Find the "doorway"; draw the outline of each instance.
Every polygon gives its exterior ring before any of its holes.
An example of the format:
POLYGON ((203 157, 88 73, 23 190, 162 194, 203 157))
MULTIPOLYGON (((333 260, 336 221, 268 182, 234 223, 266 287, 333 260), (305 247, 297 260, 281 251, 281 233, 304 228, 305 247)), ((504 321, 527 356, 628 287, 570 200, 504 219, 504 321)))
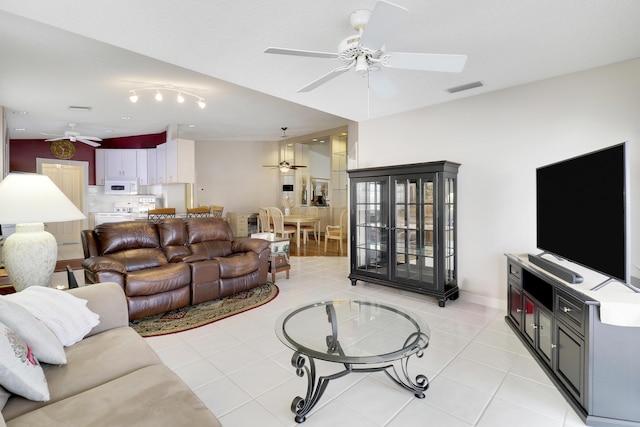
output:
MULTIPOLYGON (((88 167, 88 162, 74 161, 65 161, 63 163, 54 159, 45 159, 37 158, 37 171, 42 174, 47 175, 76 206, 80 210, 86 215, 87 209, 88 167)), ((86 220, 73 221, 54 223, 49 223, 46 225, 47 229, 56 239, 59 245, 80 245, 80 238, 81 230, 86 228, 86 220)))

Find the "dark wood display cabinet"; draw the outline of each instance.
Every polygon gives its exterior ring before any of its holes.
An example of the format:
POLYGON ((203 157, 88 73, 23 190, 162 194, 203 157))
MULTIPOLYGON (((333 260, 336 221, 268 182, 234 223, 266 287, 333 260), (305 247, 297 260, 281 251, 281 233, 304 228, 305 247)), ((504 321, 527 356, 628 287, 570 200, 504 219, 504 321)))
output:
POLYGON ((600 302, 582 293, 574 286, 529 263, 526 255, 507 255, 508 279, 508 307, 506 321, 575 410, 589 426, 640 426, 640 327, 619 326, 602 323, 599 317, 600 302))
POLYGON ((394 287, 436 297, 443 308, 447 299, 458 298, 456 251, 457 247, 456 206, 457 200, 456 183, 459 164, 447 161, 434 162, 352 170, 348 171, 350 182, 350 252, 351 271, 349 277, 354 285, 360 280, 394 287))

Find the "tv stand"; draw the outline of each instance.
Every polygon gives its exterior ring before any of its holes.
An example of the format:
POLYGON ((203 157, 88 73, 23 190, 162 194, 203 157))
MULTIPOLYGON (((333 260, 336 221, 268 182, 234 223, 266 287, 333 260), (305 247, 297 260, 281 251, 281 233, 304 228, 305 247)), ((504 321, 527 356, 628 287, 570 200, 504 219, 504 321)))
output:
POLYGON ((565 398, 587 425, 596 427, 631 426, 640 427, 640 406, 638 402, 638 386, 640 379, 638 360, 640 353, 640 327, 618 326, 603 323, 600 319, 600 302, 582 293, 574 286, 531 264, 527 255, 509 254, 507 263, 508 311, 505 320, 565 398))
POLYGON ((528 256, 529 262, 558 277, 564 281, 573 284, 583 283, 583 277, 577 273, 573 271, 555 263, 544 258, 542 258, 543 253, 539 255, 535 255, 529 254, 528 256))

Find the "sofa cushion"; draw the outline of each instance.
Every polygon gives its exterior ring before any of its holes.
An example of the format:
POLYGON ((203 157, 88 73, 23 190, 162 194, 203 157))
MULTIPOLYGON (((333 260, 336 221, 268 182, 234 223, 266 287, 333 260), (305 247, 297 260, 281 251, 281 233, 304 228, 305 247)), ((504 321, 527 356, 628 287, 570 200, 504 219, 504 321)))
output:
MULTIPOLYGON (((112 329, 84 339, 71 347, 66 348, 67 364, 62 366, 50 365, 43 365, 43 369, 49 384, 50 400, 49 404, 59 401, 110 381, 146 366, 161 363, 160 359, 150 346, 129 326, 112 329)), ((14 395, 9 400, 2 412, 6 421, 33 410, 45 404, 32 401, 14 395)), ((106 396, 97 400, 104 400, 106 396)), ((69 417, 69 421, 75 417, 69 417)))
POLYGON ((150 426, 221 426, 218 420, 176 374, 164 365, 153 365, 138 370, 80 394, 28 413, 6 422, 8 427, 29 425, 38 426, 62 426, 66 427, 83 426, 100 427, 143 425, 150 426))
POLYGON ((131 249, 109 254, 109 257, 123 264, 127 272, 136 271, 144 269, 152 268, 167 264, 168 261, 161 249, 157 248, 140 248, 138 249, 131 249))
POLYGON ((103 255, 130 249, 139 248, 159 248, 160 246, 157 230, 155 226, 152 222, 142 221, 131 222, 109 223, 100 224, 94 229, 99 241, 100 254, 103 255))
POLYGON ((235 254, 225 257, 216 257, 215 259, 219 262, 220 268, 220 278, 224 279, 238 277, 251 273, 259 269, 259 260, 258 256, 255 252, 252 251, 248 252, 235 254))
POLYGON ((191 275, 189 266, 184 263, 170 263, 158 267, 129 272, 126 277, 125 292, 126 296, 138 296, 153 295, 190 285, 191 275))
POLYGON ((66 363, 66 358, 63 346, 53 332, 42 322, 22 306, 10 301, 4 297, 0 297, 0 321, 17 333, 30 347, 40 362, 58 364, 62 364, 66 363))
POLYGON ((41 366, 24 340, 4 324, 0 323, 0 384, 8 390, 32 400, 45 401, 49 400, 50 395, 48 389, 46 379, 41 366))
POLYGON ((205 241, 203 242, 194 243, 190 245, 190 249, 193 254, 197 254, 204 255, 209 259, 216 257, 224 257, 232 254, 232 248, 231 250, 232 242, 230 241, 205 241))
POLYGON ((179 218, 167 218, 157 224, 157 225, 161 246, 168 260, 170 261, 175 258, 182 258, 192 254, 186 245, 188 240, 188 235, 185 222, 179 218))

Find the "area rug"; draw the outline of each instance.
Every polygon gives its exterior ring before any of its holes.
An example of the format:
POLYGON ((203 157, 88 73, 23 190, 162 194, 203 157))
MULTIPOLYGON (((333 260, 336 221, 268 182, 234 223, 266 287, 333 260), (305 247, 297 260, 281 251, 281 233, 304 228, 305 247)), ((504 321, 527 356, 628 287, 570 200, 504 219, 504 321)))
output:
POLYGON ((199 327, 252 309, 268 303, 278 295, 279 290, 275 284, 269 283, 232 296, 170 311, 165 313, 147 317, 130 322, 130 326, 143 337, 148 337, 175 333, 199 327))

